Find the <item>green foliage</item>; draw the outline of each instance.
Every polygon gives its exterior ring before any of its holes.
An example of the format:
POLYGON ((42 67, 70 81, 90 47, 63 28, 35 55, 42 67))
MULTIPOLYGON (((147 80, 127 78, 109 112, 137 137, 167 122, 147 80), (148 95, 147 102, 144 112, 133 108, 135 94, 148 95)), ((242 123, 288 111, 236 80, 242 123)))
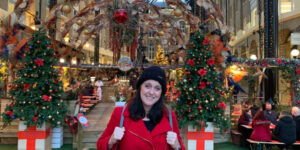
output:
POLYGON ((214 126, 220 128, 221 132, 229 127, 229 119, 224 115, 225 107, 224 100, 225 102, 224 94, 225 94, 221 75, 218 75, 212 54, 212 50, 209 50, 210 47, 207 40, 202 32, 199 31, 190 37, 190 43, 187 52, 187 60, 184 66, 185 70, 184 74, 183 79, 176 84, 179 89, 178 98, 177 103, 176 101, 175 109, 179 123, 180 128, 186 127, 186 125, 191 125, 200 128, 205 125, 205 122, 212 121, 214 122, 214 126), (200 72, 206 71, 206 75, 204 72, 201 76, 200 72))
POLYGON ((11 88, 10 93, 12 100, 11 104, 6 107, 5 111, 2 115, 3 117, 4 127, 10 123, 14 119, 19 119, 25 121, 27 126, 31 126, 36 125, 41 126, 44 121, 49 122, 53 127, 58 125, 62 125, 63 121, 66 117, 67 110, 61 98, 63 94, 62 82, 59 79, 58 72, 54 71, 53 65, 57 64, 57 60, 53 57, 54 53, 53 49, 51 47, 50 41, 47 37, 45 33, 40 30, 33 33, 32 37, 28 43, 29 47, 27 49, 25 53, 25 57, 22 59, 20 67, 17 72, 18 78, 12 83, 13 87, 11 88))

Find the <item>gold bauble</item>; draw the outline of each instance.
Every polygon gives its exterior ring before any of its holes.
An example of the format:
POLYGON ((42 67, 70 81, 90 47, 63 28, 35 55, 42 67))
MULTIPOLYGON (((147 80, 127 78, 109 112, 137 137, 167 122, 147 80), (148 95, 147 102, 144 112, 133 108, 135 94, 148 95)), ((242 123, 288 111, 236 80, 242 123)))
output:
POLYGON ((52 121, 55 121, 55 118, 52 118, 52 121))
POLYGON ((96 39, 96 35, 91 35, 91 38, 96 39))
POLYGON ((33 68, 36 68, 36 66, 33 66, 33 68))
POLYGON ((208 103, 208 100, 205 100, 205 103, 208 103))
POLYGON ((59 114, 59 111, 57 111, 57 114, 59 114))
POLYGON ((177 8, 174 10, 174 14, 176 17, 180 17, 182 14, 182 13, 181 9, 177 8))
POLYGON ((58 125, 62 123, 60 122, 59 120, 57 123, 58 125))
POLYGON ((163 31, 159 31, 158 34, 160 36, 164 36, 165 34, 165 32, 163 31))
POLYGON ((66 14, 69 14, 71 12, 71 8, 70 5, 66 4, 64 5, 63 5, 62 9, 60 10, 66 14))
POLYGON ((53 117, 50 115, 47 117, 50 119, 53 117))
POLYGON ((83 22, 81 19, 77 19, 79 20, 76 20, 76 24, 80 26, 84 23, 83 22))
POLYGON ((24 112, 23 108, 21 111, 22 112, 24 112))
POLYGON ((84 34, 86 34, 86 35, 91 33, 92 32, 88 29, 84 29, 84 34))
POLYGON ((166 22, 164 25, 165 28, 168 29, 172 26, 171 25, 169 22, 166 22))
POLYGON ((42 109, 46 109, 45 105, 44 107, 43 105, 42 109))

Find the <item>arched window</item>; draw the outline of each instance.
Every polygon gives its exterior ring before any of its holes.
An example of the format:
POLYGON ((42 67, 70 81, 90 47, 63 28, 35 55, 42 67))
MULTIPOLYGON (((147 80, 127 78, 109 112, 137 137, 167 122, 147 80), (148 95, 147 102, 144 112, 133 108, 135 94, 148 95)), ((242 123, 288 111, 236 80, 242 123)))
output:
POLYGON ((150 41, 148 47, 148 57, 150 60, 154 59, 154 54, 155 56, 154 51, 154 45, 152 41, 150 41))
POLYGON ((280 3, 280 14, 291 12, 293 9, 293 1, 291 0, 281 0, 280 3))
POLYGON ((180 24, 180 28, 182 32, 186 33, 186 26, 184 21, 181 21, 180 24))

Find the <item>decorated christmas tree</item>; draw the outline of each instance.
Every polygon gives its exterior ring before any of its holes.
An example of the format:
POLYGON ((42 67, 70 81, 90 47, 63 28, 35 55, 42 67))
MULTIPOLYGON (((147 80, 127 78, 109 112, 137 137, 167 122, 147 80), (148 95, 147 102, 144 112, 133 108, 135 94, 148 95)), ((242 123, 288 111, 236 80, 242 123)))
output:
POLYGON ((3 116, 4 127, 8 125, 11 121, 17 118, 25 122, 27 126, 31 126, 36 125, 41 126, 45 121, 51 123, 52 127, 59 125, 61 125, 66 117, 67 110, 61 98, 63 94, 62 83, 59 79, 58 72, 54 70, 53 66, 58 62, 54 57, 54 52, 51 46, 50 40, 49 40, 44 32, 40 30, 33 33, 31 39, 29 40, 27 49, 25 53, 25 57, 21 61, 19 68, 17 72, 17 77, 15 81, 10 85, 10 94, 12 102, 5 108, 5 112, 1 115, 3 116))
POLYGON ((192 35, 190 39, 189 44, 187 51, 186 62, 184 66, 185 71, 184 72, 183 79, 179 81, 176 85, 179 89, 177 95, 177 99, 175 109, 179 123, 180 128, 186 127, 186 125, 191 125, 196 127, 201 128, 205 126, 206 122, 213 122, 215 126, 220 128, 220 130, 227 129, 228 124, 229 126, 228 119, 224 115, 224 113, 226 106, 224 102, 224 94, 222 78, 217 71, 216 65, 214 63, 214 58, 213 58, 209 43, 202 32, 198 31, 192 35))
POLYGON ((164 52, 164 50, 160 47, 162 46, 158 45, 158 50, 156 52, 153 62, 155 64, 162 65, 166 65, 167 64, 167 60, 164 55, 165 55, 164 52))

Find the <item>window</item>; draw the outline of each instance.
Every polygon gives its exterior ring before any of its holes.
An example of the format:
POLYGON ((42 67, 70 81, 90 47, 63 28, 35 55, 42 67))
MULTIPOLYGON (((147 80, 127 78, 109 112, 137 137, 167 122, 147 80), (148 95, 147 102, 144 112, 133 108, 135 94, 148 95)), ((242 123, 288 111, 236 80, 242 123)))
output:
POLYGON ((153 60, 151 59, 154 59, 154 54, 155 56, 154 51, 154 47, 153 42, 149 42, 148 50, 149 54, 148 52, 149 57, 148 55, 149 59, 153 60))
POLYGON ((292 10, 292 1, 290 0, 281 0, 280 3, 280 12, 281 14, 285 13, 293 11, 292 10))
POLYGON ((180 27, 181 31, 185 33, 186 32, 185 23, 186 22, 182 21, 180 23, 180 27))
POLYGON ((151 38, 155 37, 154 36, 153 32, 148 32, 148 36, 151 38))
POLYGON ((257 12, 257 8, 254 8, 251 12, 251 25, 253 28, 256 24, 257 12))

